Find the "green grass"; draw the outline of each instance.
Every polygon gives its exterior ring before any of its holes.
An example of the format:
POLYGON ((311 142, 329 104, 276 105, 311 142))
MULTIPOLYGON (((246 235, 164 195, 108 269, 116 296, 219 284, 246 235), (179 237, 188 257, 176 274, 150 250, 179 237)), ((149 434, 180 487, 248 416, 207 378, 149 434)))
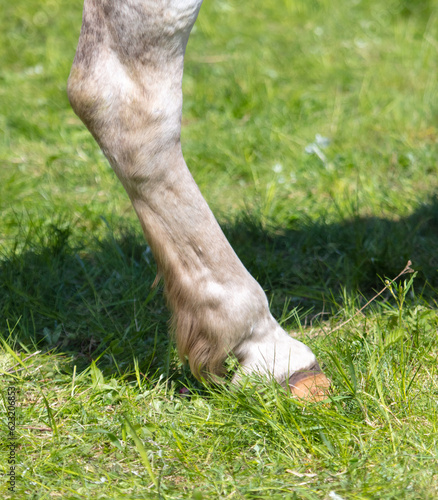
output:
MULTIPOLYGON (((45 0, 0 1, 0 369, 2 380, 2 405, 7 405, 7 387, 17 387, 17 493, 10 495, 3 475, 0 490, 3 498, 109 498, 432 499, 438 497, 438 313, 438 175, 436 138, 438 133, 438 4, 434 0, 278 1, 237 2, 211 1, 204 4, 188 46, 184 82, 183 145, 186 161, 239 256, 267 292, 273 312, 285 328, 312 347, 333 382, 333 395, 322 404, 302 404, 273 386, 257 392, 258 380, 241 388, 202 386, 181 363, 167 334, 168 318, 161 290, 150 290, 156 269, 128 199, 92 138, 71 110, 64 90, 81 24, 81 2, 45 0), (361 312, 363 305, 410 261, 417 274, 405 274, 361 312), (328 146, 316 140, 317 135, 330 139, 328 146)), ((0 472, 8 473, 7 450, 1 447, 0 472)), ((2 414, 2 444, 6 442, 6 416, 2 414)))

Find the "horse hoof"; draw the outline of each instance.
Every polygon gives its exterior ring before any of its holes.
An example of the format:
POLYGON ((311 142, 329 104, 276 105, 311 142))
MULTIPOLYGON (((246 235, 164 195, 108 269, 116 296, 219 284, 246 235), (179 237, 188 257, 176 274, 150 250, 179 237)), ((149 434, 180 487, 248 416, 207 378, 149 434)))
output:
POLYGON ((331 382, 324 374, 317 363, 308 369, 295 372, 284 385, 287 385, 289 390, 292 395, 301 399, 316 401, 320 401, 326 399, 329 393, 331 382))

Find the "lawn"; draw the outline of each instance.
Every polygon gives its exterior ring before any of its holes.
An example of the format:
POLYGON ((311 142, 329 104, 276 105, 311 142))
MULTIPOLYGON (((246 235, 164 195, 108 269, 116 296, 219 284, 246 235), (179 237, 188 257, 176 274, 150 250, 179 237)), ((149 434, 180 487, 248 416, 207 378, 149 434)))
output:
POLYGON ((1 498, 321 499, 431 499, 438 498, 438 2, 415 0, 303 0, 205 1, 191 37, 186 55, 182 141, 186 162, 241 260, 261 284, 281 325, 312 348, 333 383, 331 396, 322 403, 307 403, 290 397, 273 383, 259 391, 261 381, 248 380, 244 387, 206 386, 196 381, 179 359, 168 335, 168 315, 160 287, 151 289, 157 270, 127 196, 92 137, 71 110, 66 94, 66 83, 79 34, 82 4, 63 0, 0 0, 0 339, 1 413, 0 490, 1 498), (15 492, 9 491, 11 449, 15 450, 15 492), (15 415, 15 428, 11 436, 7 416, 15 415), (395 280, 410 260, 410 269, 395 280))

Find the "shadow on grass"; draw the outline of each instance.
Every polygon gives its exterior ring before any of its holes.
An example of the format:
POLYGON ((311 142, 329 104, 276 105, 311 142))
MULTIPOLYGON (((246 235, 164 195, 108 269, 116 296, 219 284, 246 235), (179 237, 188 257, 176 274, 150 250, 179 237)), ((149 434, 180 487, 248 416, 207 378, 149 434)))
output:
MULTIPOLYGON (((132 372, 133 357, 138 357, 140 370, 145 374, 158 372, 179 378, 176 354, 167 334, 167 322, 169 318, 160 289, 150 289, 155 276, 155 264, 141 235, 133 229, 121 231, 116 239, 112 235, 84 249, 73 245, 70 227, 64 225, 30 235, 24 249, 12 251, 0 260, 0 302, 1 332, 4 338, 10 336, 20 344, 42 349, 56 348, 60 351, 73 354, 79 368, 88 366, 91 360, 98 358, 103 369, 132 372)), ((347 295, 370 297, 375 290, 382 288, 382 277, 395 277, 410 259, 418 273, 415 283, 416 294, 436 306, 433 295, 438 288, 438 200, 434 199, 407 218, 391 221, 375 218, 357 218, 331 225, 318 222, 299 222, 295 228, 264 228, 253 217, 245 216, 233 224, 224 224, 225 233, 246 266, 257 278, 270 297, 274 315, 279 317, 287 304, 287 308, 300 307, 303 314, 336 313, 347 295)))
POLYGON ((417 294, 434 297, 438 286, 438 198, 435 197, 408 217, 396 221, 374 217, 354 217, 338 223, 327 224, 320 221, 294 221, 295 228, 273 228, 263 229, 259 221, 245 215, 239 222, 223 227, 228 238, 244 263, 269 294, 278 298, 273 302, 282 304, 289 296, 292 306, 311 307, 317 313, 339 303, 345 295, 361 294, 370 299, 374 292, 383 288, 382 278, 395 278, 403 269, 408 261, 412 260, 412 266, 418 273, 415 283, 417 294))

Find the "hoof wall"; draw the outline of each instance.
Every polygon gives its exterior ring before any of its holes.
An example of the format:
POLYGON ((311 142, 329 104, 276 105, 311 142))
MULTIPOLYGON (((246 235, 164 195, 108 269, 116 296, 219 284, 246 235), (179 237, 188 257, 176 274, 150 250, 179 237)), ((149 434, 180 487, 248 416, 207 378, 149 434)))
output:
POLYGON ((316 401, 320 401, 324 399, 328 396, 331 383, 321 370, 318 364, 317 364, 306 370, 295 372, 284 385, 287 385, 291 394, 301 399, 316 401))

